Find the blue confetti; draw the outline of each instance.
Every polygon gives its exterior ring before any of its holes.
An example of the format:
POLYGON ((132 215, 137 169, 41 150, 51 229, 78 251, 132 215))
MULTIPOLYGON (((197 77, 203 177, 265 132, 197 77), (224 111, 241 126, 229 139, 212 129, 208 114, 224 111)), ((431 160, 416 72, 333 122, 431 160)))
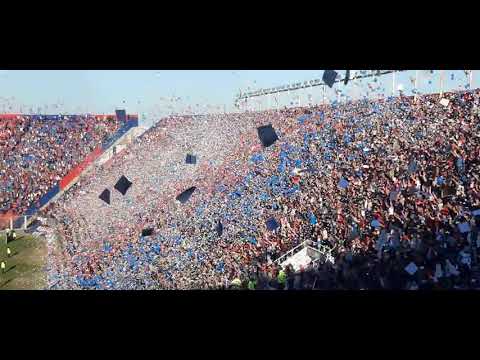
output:
POLYGON ((344 188, 344 189, 348 187, 349 183, 346 179, 342 178, 341 179, 338 184, 339 187, 344 188))

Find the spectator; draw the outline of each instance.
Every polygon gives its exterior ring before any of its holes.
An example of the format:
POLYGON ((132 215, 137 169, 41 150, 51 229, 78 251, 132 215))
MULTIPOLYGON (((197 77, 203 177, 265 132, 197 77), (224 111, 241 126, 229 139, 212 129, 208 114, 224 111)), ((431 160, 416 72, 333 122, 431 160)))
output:
POLYGON ((60 181, 73 167, 79 163, 108 136, 113 134, 118 128, 118 122, 114 119, 99 119, 89 116, 71 116, 55 120, 29 116, 17 116, 16 119, 0 120, 0 209, 13 210, 18 214, 24 214, 30 206, 36 203, 43 195, 60 181))
POLYGON ((244 286, 252 287, 250 279, 257 278, 257 289, 410 289, 477 288, 474 267, 477 263, 478 230, 480 202, 479 163, 480 154, 479 117, 470 110, 478 105, 479 91, 444 94, 451 101, 447 107, 440 105, 438 95, 424 95, 415 99, 408 97, 358 101, 310 108, 307 119, 297 121, 305 109, 167 118, 148 131, 130 147, 116 155, 111 164, 95 168, 48 210, 64 246, 63 252, 52 254, 48 277, 52 288, 165 289, 203 289, 227 286, 236 278, 244 286), (298 272, 279 269, 275 260, 292 248, 307 240, 330 248, 334 264, 320 262, 298 272), (114 192, 110 208, 98 200, 98 193, 124 174, 135 184, 124 198, 114 192), (260 149, 256 127, 272 123, 280 139, 271 147, 260 149), (198 187, 187 204, 179 205, 174 200, 176 195, 190 186, 198 187), (197 166, 183 164, 186 152, 198 155, 197 166), (155 226, 155 236, 140 238, 141 229, 155 226), (270 232, 264 222, 273 217, 281 226, 270 232), (223 225, 223 233, 220 237, 214 228, 220 219, 223 225))

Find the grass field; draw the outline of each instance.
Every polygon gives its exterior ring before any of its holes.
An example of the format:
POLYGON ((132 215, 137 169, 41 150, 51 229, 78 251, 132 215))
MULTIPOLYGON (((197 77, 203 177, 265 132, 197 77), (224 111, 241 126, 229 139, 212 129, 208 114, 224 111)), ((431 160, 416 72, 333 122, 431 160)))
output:
POLYGON ((25 234, 22 232, 17 232, 17 240, 7 243, 11 251, 11 257, 7 258, 7 246, 5 243, 5 232, 0 232, 0 261, 6 261, 6 271, 3 275, 0 270, 0 290, 19 290, 42 289, 46 288, 46 274, 44 270, 46 263, 47 247, 44 239, 36 238, 29 234, 25 234))

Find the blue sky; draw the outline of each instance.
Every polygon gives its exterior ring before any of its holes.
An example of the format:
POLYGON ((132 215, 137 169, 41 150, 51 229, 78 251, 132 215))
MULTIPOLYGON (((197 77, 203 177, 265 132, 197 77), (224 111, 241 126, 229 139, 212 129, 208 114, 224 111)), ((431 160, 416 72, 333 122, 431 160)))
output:
MULTIPOLYGON (((189 106, 195 109, 197 104, 204 106, 202 110, 207 112, 206 103, 229 111, 233 110, 233 99, 239 90, 254 89, 283 85, 289 83, 321 78, 323 70, 184 70, 127 70, 92 70, 86 71, 58 70, 0 70, 0 112, 20 112, 29 113, 32 108, 35 113, 40 109, 41 113, 77 113, 81 112, 104 113, 113 113, 115 107, 126 108, 128 113, 137 113, 146 115, 148 125, 171 111, 167 106, 175 103, 168 100, 174 97, 181 97, 176 103, 176 110, 181 111, 189 106)), ((350 97, 357 97, 366 95, 375 96, 384 92, 392 93, 392 75, 384 75, 376 82, 369 80, 370 85, 381 88, 373 91, 368 89, 367 80, 357 85, 335 85, 350 97)), ((310 93, 313 102, 322 102, 322 89, 317 87, 290 94, 290 99, 285 93, 279 100, 282 105, 298 102, 298 92, 303 104, 310 93)), ((426 71, 420 71, 419 90, 424 93, 439 91, 439 71, 435 71, 433 75, 426 71)), ((444 89, 462 89, 469 81, 463 71, 446 70, 444 89)), ((406 93, 410 95, 413 85, 409 79, 415 75, 415 70, 397 74, 396 83, 402 85, 406 93)), ((480 82, 480 72, 475 72, 473 87, 477 87, 480 82)), ((326 91, 327 98, 332 100, 337 96, 332 88, 326 91)), ((345 70, 336 70, 343 75, 345 70)), ((263 104, 267 105, 266 98, 263 104)))

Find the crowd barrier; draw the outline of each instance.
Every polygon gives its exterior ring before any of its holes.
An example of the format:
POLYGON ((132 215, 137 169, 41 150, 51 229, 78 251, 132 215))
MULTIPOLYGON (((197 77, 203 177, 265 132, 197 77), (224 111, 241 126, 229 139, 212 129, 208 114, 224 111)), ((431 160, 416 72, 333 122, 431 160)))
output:
POLYGON ((8 210, 8 211, 0 213, 0 230, 2 230, 10 227, 12 219, 16 218, 15 217, 15 215, 13 211, 12 210, 8 210))

